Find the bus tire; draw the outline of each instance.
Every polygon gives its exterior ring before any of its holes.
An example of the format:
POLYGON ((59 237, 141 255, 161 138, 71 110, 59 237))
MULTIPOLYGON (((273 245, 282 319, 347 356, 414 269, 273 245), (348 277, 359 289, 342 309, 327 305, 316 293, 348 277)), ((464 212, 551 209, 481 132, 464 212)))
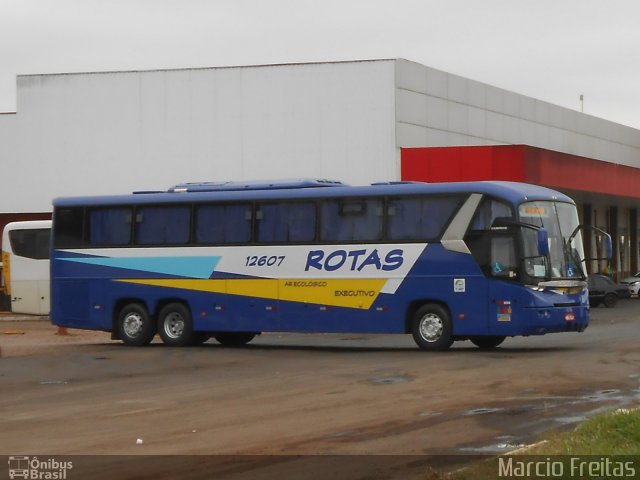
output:
POLYGON ((485 350, 489 350, 494 348, 501 344, 505 340, 506 336, 476 336, 474 337, 470 337, 470 341, 475 345, 481 349, 485 350))
POLYGON ((148 345, 155 335, 156 331, 155 325, 150 316, 145 306, 139 303, 131 303, 124 306, 119 312, 117 325, 119 337, 125 345, 132 346, 141 346, 148 345))
POLYGON ((413 316, 412 323, 412 333, 414 340, 420 349, 428 351, 443 351, 448 349, 453 343, 452 324, 450 316, 445 308, 437 304, 425 304, 418 309, 413 316))
POLYGON ((256 333, 250 332, 222 332, 214 335, 214 338, 222 345, 226 347, 238 347, 243 346, 250 342, 256 335, 256 333))
POLYGON ((194 339, 194 333, 192 327, 192 320, 190 311, 184 304, 175 302, 168 304, 161 309, 158 316, 158 332, 164 344, 170 346, 184 346, 191 345, 194 339))

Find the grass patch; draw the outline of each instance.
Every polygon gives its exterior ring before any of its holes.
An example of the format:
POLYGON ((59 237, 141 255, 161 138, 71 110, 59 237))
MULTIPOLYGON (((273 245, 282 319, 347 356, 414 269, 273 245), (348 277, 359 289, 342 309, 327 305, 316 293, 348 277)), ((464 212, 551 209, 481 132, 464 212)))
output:
POLYGON ((630 410, 620 409, 615 411, 594 417, 584 422, 571 432, 560 434, 551 435, 546 442, 531 449, 527 454, 538 455, 640 455, 640 410, 630 410))
POLYGON ((460 480, 477 480, 503 478, 640 478, 640 410, 618 409, 589 419, 570 432, 551 433, 543 441, 532 447, 509 456, 503 456, 479 462, 465 469, 449 475, 441 475, 439 479, 460 480), (539 462, 542 468, 535 475, 535 469, 524 476, 513 474, 521 472, 516 469, 509 470, 511 475, 500 474, 500 466, 504 466, 511 457, 511 465, 519 466, 539 462), (586 461, 587 467, 581 470, 574 466, 586 461), (593 470, 587 469, 592 464, 593 470), (561 476, 556 474, 561 471, 561 476))

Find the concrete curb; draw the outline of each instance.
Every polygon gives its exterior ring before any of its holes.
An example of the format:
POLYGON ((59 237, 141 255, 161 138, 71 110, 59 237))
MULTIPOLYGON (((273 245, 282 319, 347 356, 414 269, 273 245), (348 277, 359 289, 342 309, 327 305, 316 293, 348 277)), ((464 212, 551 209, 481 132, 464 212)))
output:
POLYGON ((10 313, 6 314, 2 313, 4 314, 0 314, 0 322, 31 321, 45 321, 49 322, 50 320, 48 316, 21 315, 12 314, 10 313))

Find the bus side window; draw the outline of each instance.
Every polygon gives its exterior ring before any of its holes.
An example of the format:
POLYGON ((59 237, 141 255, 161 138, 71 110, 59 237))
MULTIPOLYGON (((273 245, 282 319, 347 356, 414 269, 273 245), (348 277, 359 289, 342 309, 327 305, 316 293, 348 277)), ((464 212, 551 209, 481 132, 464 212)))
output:
POLYGON ((72 207, 68 208, 64 207, 56 209, 54 213, 54 222, 55 234, 54 236, 55 242, 54 248, 74 248, 84 246, 84 208, 80 207, 72 207))
POLYGON ((136 243, 152 245, 157 244, 183 244, 188 243, 190 231, 190 206, 150 206, 148 207, 141 207, 136 210, 136 243))
POLYGON ((277 203, 275 204, 265 204, 259 205, 258 210, 262 215, 259 215, 258 232, 258 242, 309 242, 315 240, 315 229, 316 219, 315 204, 311 203, 277 203))
POLYGON ((9 241, 14 255, 27 258, 40 260, 49 258, 50 229, 33 229, 25 230, 17 229, 9 232, 9 241))
POLYGON ((494 270, 513 271, 510 269, 505 269, 505 265, 511 263, 510 261, 504 262, 508 258, 510 254, 506 254, 506 258, 501 258, 499 250, 500 239, 507 239, 511 242, 510 247, 513 252, 513 258, 515 258, 515 248, 511 237, 497 237, 492 234, 491 228, 496 218, 513 218, 513 213, 510 207, 505 203, 489 198, 485 198, 481 203, 472 220, 470 229, 465 236, 464 240, 476 261, 485 275, 492 276, 504 276, 508 277, 508 273, 504 275, 497 275, 494 270))
POLYGON ((196 234, 196 242, 202 244, 230 244, 248 242, 251 238, 251 230, 252 208, 250 204, 220 204, 218 205, 200 205, 196 207, 195 219, 196 223, 195 236, 196 234))
POLYGON ((411 240, 422 241, 438 238, 462 201, 461 197, 428 197, 424 198, 412 198, 390 199, 388 203, 389 227, 389 238, 396 241, 411 240))
POLYGON ((343 199, 341 200, 328 200, 322 203, 321 212, 321 240, 337 242, 346 241, 374 241, 382 239, 383 225, 382 199, 343 199))
POLYGON ((485 199, 481 204, 474 216, 471 227, 471 230, 489 230, 496 218, 514 218, 513 212, 510 206, 502 202, 491 199, 485 199))
POLYGON ((95 246, 118 245, 126 245, 130 243, 131 237, 131 227, 132 209, 129 207, 122 208, 118 207, 116 208, 102 208, 91 210, 89 214, 89 236, 90 244, 95 246))

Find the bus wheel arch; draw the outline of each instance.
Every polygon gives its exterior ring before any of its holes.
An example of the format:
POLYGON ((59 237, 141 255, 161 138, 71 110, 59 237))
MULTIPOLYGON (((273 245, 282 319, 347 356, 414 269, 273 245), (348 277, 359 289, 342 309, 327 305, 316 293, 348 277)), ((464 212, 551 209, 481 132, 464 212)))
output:
POLYGON ((139 301, 120 302, 116 310, 118 312, 116 320, 115 330, 119 339, 126 345, 133 346, 141 346, 148 345, 152 340, 156 333, 156 328, 155 323, 144 303, 139 301))
POLYGON ((160 308, 157 317, 157 330, 164 344, 170 346, 186 346, 194 343, 195 336, 194 334, 191 310, 186 303, 179 301, 174 301, 165 304, 160 308))
POLYGON ((443 351, 448 349, 452 344, 454 340, 452 318, 450 311, 445 304, 437 302, 423 302, 415 308, 411 309, 408 319, 410 323, 410 331, 416 343, 420 349, 428 351, 443 351))

